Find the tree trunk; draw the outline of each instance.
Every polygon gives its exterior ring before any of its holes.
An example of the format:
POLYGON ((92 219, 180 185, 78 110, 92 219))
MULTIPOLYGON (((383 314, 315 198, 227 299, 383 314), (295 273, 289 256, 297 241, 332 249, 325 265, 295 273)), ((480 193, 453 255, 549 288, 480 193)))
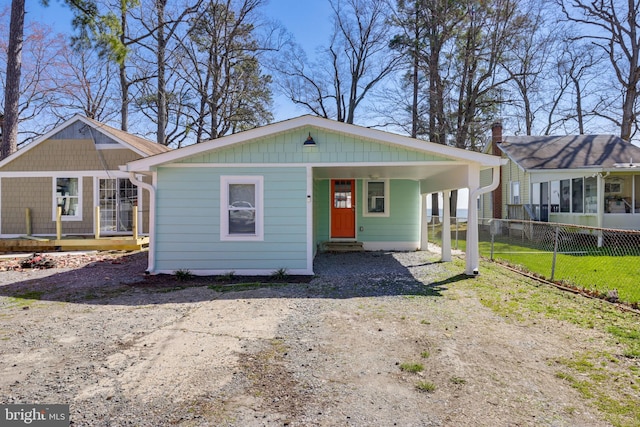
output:
MULTIPOLYGON (((119 64, 119 75, 121 90, 121 130, 128 131, 128 117, 129 95, 129 83, 127 79, 125 63, 126 59, 124 59, 119 64)), ((120 41, 124 47, 126 44, 127 20, 127 10, 123 7, 121 10, 121 26, 122 32, 120 36, 120 41)))
POLYGON ((127 80, 125 64, 124 62, 119 65, 119 74, 121 90, 121 130, 128 131, 128 116, 129 94, 129 85, 127 80))
POLYGON ((0 159, 3 159, 17 151, 18 125, 22 53, 24 34, 25 0, 13 0, 11 9, 10 28, 7 57, 6 82, 5 89, 4 120, 2 132, 2 140, 0 146, 0 159))
POLYGON ((156 3, 158 21, 157 44, 157 69, 158 73, 157 80, 157 108, 158 112, 157 135, 157 143, 166 145, 167 109, 166 84, 165 78, 166 72, 166 61, 165 54, 166 48, 164 15, 167 0, 157 0, 156 3))

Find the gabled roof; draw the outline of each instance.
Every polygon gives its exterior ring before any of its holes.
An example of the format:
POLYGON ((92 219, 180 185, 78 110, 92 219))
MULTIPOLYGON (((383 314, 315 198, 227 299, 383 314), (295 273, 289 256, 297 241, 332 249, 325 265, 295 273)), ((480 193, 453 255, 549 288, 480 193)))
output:
POLYGON ((640 148, 615 136, 609 135, 573 135, 571 136, 506 136, 498 146, 510 159, 526 170, 545 170, 593 168, 608 169, 635 162, 640 162, 640 148))
POLYGON ((223 149, 233 145, 253 141, 257 139, 309 126, 328 131, 340 133, 369 140, 396 145, 408 149, 431 153, 452 159, 467 162, 475 162, 487 167, 500 165, 502 161, 499 157, 456 148, 404 136, 388 132, 309 115, 305 115, 296 118, 290 119, 215 139, 192 145, 144 159, 137 160, 127 164, 127 171, 147 171, 156 166, 176 162, 203 153, 214 150, 223 149))
POLYGON ((115 140, 128 146, 142 154, 149 156, 166 152, 171 151, 169 147, 155 142, 129 133, 112 127, 97 121, 81 116, 76 116, 91 124, 92 123, 94 128, 110 136, 115 140))
POLYGON ((154 142, 128 133, 117 129, 92 119, 77 114, 72 117, 45 134, 36 139, 25 147, 19 150, 1 161, 0 166, 1 167, 21 156, 75 122, 79 121, 112 139, 123 146, 123 148, 128 148, 144 157, 167 152, 170 148, 154 142))

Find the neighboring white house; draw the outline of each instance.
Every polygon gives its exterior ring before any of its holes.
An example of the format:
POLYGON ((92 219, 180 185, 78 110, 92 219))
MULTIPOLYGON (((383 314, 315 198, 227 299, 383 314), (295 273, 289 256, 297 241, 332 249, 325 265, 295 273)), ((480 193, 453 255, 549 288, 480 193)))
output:
POLYGON ((501 200, 501 218, 529 219, 559 223, 618 229, 640 229, 640 148, 615 136, 604 135, 530 136, 506 136, 498 139, 494 128, 494 144, 509 161, 501 170, 501 185, 494 195, 494 201, 501 200))

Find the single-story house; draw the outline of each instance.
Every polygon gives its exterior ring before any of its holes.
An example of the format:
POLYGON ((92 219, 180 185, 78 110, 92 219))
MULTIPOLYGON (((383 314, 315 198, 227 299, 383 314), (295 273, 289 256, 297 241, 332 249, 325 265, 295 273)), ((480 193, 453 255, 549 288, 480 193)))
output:
POLYGON ((167 147, 103 124, 80 115, 76 115, 0 162, 0 237, 5 238, 24 236, 30 231, 33 236, 47 236, 56 235, 57 212, 60 207, 62 230, 63 235, 93 235, 95 231, 95 206, 99 207, 100 216, 99 221, 101 235, 122 235, 131 234, 133 221, 132 214, 133 206, 138 205, 139 233, 148 232, 148 200, 129 179, 129 174, 122 172, 119 166, 134 160, 169 151, 167 147))
POLYGON ((494 202, 499 205, 495 218, 524 219, 616 229, 640 229, 640 148, 615 136, 609 135, 525 136, 501 136, 501 125, 494 126, 493 139, 496 147, 509 162, 501 168, 501 188, 495 191, 494 202))
MULTIPOLYGON (((491 186, 480 187, 480 171, 488 168, 494 171, 495 187, 501 158, 495 156, 467 151, 368 128, 311 116, 302 116, 127 163, 123 170, 131 174, 131 179, 150 192, 151 209, 149 273, 171 273, 183 269, 199 275, 235 274, 268 275, 283 268, 287 273, 313 275, 313 257, 324 242, 348 241, 361 243, 365 250, 416 250, 426 246, 426 194, 463 188, 470 189, 470 224, 477 216, 475 200, 480 193, 493 190, 491 186), (151 185, 137 180, 139 174, 151 177, 151 185)), ((470 226, 466 272, 472 275, 478 271, 477 227, 470 226)), ((450 258, 450 234, 444 230, 443 259, 450 258)))

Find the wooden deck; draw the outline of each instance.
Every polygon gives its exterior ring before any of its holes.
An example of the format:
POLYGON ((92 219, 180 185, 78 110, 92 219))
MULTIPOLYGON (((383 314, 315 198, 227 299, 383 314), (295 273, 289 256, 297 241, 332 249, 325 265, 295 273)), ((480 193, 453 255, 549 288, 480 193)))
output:
POLYGON ((9 239, 0 239, 0 253, 25 252, 44 252, 67 251, 90 250, 125 250, 129 251, 138 250, 148 246, 149 242, 149 237, 141 237, 135 238, 131 236, 103 237, 97 239, 92 236, 67 236, 60 239, 53 237, 52 238, 28 236, 9 239))

